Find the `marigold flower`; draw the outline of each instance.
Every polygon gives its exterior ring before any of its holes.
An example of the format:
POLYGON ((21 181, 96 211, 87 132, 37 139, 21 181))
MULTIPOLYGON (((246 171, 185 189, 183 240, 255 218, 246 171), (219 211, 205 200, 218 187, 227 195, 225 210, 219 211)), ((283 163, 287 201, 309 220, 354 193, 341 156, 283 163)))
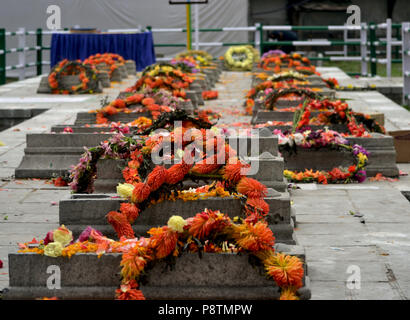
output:
POLYGON ((134 189, 132 193, 131 200, 132 202, 137 203, 142 202, 148 198, 151 192, 151 189, 148 184, 146 184, 141 182, 134 184, 134 189))
POLYGON ((286 287, 293 286, 296 288, 302 287, 302 281, 304 273, 303 265, 299 258, 295 256, 291 256, 280 253, 276 253, 273 258, 265 260, 265 268, 267 272, 275 281, 280 287, 286 287))
POLYGON ((120 108, 121 109, 126 108, 126 104, 124 100, 120 99, 117 99, 113 101, 109 104, 116 108, 120 108))
POLYGON ((167 226, 164 226, 160 228, 151 228, 148 232, 151 236, 149 240, 149 245, 151 249, 155 252, 155 256, 158 260, 166 257, 172 253, 175 249, 177 244, 178 237, 178 233, 173 230, 167 226))
POLYGON ((211 173, 217 170, 217 169, 222 165, 217 163, 217 159, 216 155, 212 157, 209 157, 196 163, 194 167, 192 168, 192 172, 199 174, 206 174, 211 173))
POLYGON ((292 287, 288 287, 288 288, 283 289, 280 296, 280 300, 299 300, 299 298, 296 294, 296 289, 292 287))
POLYGON ((55 242, 59 242, 63 247, 69 244, 73 239, 72 232, 69 230, 63 225, 60 226, 62 227, 60 227, 53 232, 53 241, 55 242))
POLYGON ((134 232, 132 228, 125 215, 116 211, 110 211, 107 215, 107 220, 113 227, 117 234, 118 238, 124 237, 130 239, 135 238, 134 232))
POLYGON ((119 196, 123 198, 131 198, 134 188, 135 188, 134 185, 128 183, 124 183, 124 184, 119 183, 116 189, 119 196))
POLYGON ((218 211, 206 210, 205 211, 197 214, 194 217, 187 219, 187 227, 190 234, 195 237, 199 239, 204 239, 209 236, 213 232, 217 232, 221 231, 231 223, 229 217, 226 216, 218 211))
POLYGON ((118 110, 114 107, 110 105, 107 106, 103 108, 103 112, 107 114, 108 115, 114 115, 118 113, 118 110))
POLYGON ((267 250, 272 249, 275 241, 275 238, 267 223, 263 221, 259 221, 254 224, 246 223, 246 222, 240 225, 233 225, 234 229, 233 236, 237 242, 239 246, 249 251, 255 252, 263 250, 267 250))
POLYGON ((184 179, 185 175, 190 171, 191 166, 185 163, 181 163, 171 166, 168 170, 167 168, 166 183, 172 185, 176 184, 184 179))
POLYGON ((52 257, 58 257, 62 255, 63 247, 61 243, 59 242, 52 242, 48 244, 47 244, 44 249, 44 255, 52 257))
POLYGON ((161 187, 162 184, 166 182, 167 178, 167 169, 166 169, 162 166, 156 166, 148 176, 147 179, 147 183, 153 192, 154 191, 161 187))
POLYGON ((146 106, 151 105, 155 103, 155 100, 152 98, 145 98, 142 100, 142 104, 146 106))
POLYGON ((268 214, 270 209, 268 204, 263 199, 259 198, 248 198, 246 203, 247 207, 247 211, 249 210, 250 213, 255 211, 256 210, 264 215, 268 214))
POLYGON ((176 232, 182 233, 184 232, 184 228, 187 223, 181 216, 176 216, 174 215, 169 219, 167 224, 170 229, 176 232))
POLYGON ((145 267, 147 263, 148 256, 147 255, 147 249, 136 244, 135 246, 124 252, 122 258, 120 265, 122 267, 121 271, 121 275, 123 279, 128 280, 132 280, 138 277, 145 267))
POLYGON ((140 209, 133 203, 121 203, 120 208, 121 213, 125 215, 130 223, 133 223, 139 215, 140 211, 140 209))
POLYGON ((123 286, 121 286, 121 289, 117 289, 116 292, 116 300, 146 300, 146 299, 141 290, 137 289, 123 289, 123 286))
POLYGON ((244 164, 239 161, 238 161, 234 163, 229 163, 225 166, 224 171, 223 178, 228 181, 230 181, 234 183, 238 183, 245 174, 249 171, 249 167, 251 167, 247 164, 244 164))
POLYGON ((239 182, 236 188, 238 192, 248 197, 253 198, 261 198, 266 196, 267 194, 267 190, 266 186, 265 186, 256 180, 251 178, 245 177, 243 177, 239 182))

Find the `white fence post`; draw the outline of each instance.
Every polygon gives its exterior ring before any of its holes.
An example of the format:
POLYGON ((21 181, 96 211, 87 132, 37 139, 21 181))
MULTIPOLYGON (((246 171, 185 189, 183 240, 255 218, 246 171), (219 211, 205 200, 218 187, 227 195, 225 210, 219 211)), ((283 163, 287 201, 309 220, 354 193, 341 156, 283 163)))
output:
POLYGON ((361 75, 363 76, 367 76, 368 72, 366 57, 367 59, 367 27, 366 23, 361 23, 360 36, 360 40, 361 46, 360 44, 361 60, 361 75))
POLYGON ((388 78, 391 78, 391 74, 392 60, 391 62, 392 57, 391 53, 392 45, 392 23, 391 19, 387 19, 386 22, 386 69, 386 73, 388 78))
POLYGON ((410 92, 410 54, 410 22, 403 22, 402 25, 402 63, 403 85, 403 105, 409 105, 410 97, 409 98, 410 92))
POLYGON ((20 68, 19 69, 19 79, 20 81, 25 79, 25 69, 26 61, 25 56, 26 52, 25 51, 26 43, 26 39, 25 28, 19 28, 18 31, 18 48, 23 48, 21 49, 23 50, 18 52, 18 64, 22 67, 20 68))
POLYGON ((260 51, 260 32, 259 27, 260 29, 260 23, 255 23, 255 27, 254 38, 255 36, 254 40, 255 48, 260 51))
POLYGON ((199 5, 197 4, 195 5, 194 6, 195 24, 195 50, 199 50, 199 5))
MULTIPOLYGON (((348 29, 346 28, 343 31, 343 36, 344 42, 347 42, 348 40, 348 29)), ((344 57, 347 57, 348 55, 348 46, 345 44, 343 47, 343 51, 344 57)), ((346 26, 346 24, 344 25, 346 26)))

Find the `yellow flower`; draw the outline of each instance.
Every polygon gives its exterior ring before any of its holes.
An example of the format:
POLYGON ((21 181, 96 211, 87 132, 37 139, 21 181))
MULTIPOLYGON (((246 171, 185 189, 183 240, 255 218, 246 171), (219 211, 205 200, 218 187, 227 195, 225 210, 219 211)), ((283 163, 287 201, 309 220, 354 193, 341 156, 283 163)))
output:
POLYGON ((359 153, 358 155, 359 163, 360 165, 364 165, 368 159, 367 156, 362 153, 359 153))
POLYGON ((57 242, 61 244, 62 246, 63 247, 69 244, 73 239, 72 232, 63 225, 57 229, 53 231, 53 238, 54 242, 57 242))
POLYGON ((62 245, 60 242, 52 242, 46 245, 44 249, 44 255, 52 257, 58 257, 62 255, 63 246, 62 245))
POLYGON ((117 193, 120 197, 125 198, 131 198, 133 190, 134 190, 134 186, 132 184, 126 183, 123 184, 119 183, 117 187, 117 193))
POLYGON ((170 229, 176 232, 182 233, 184 231, 184 227, 187 223, 181 216, 177 216, 173 215, 168 221, 168 224, 167 224, 170 229))

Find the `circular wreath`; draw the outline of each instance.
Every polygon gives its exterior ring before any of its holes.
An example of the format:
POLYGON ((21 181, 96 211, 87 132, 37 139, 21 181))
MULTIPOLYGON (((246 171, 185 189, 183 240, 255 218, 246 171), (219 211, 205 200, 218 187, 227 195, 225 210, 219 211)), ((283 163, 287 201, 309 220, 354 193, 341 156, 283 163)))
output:
POLYGON ((294 95, 302 97, 304 96, 309 98, 311 99, 315 99, 319 100, 322 99, 322 95, 319 93, 309 89, 305 88, 283 88, 279 89, 275 89, 271 92, 263 99, 266 109, 270 110, 274 110, 274 105, 277 100, 282 97, 284 97, 288 95, 294 95))
POLYGON ((208 66, 212 64, 213 57, 208 52, 201 50, 188 50, 178 54, 176 57, 177 59, 182 58, 192 57, 198 62, 200 66, 208 66))
POLYGON ((251 70, 253 66, 254 58, 254 52, 249 47, 245 46, 234 46, 229 48, 226 52, 224 56, 225 58, 225 62, 227 67, 233 70, 242 71, 251 70))
POLYGON ((83 63, 79 60, 75 61, 70 61, 65 59, 52 68, 48 77, 48 81, 53 93, 61 94, 62 93, 67 94, 71 94, 94 93, 98 88, 97 74, 94 67, 83 63), (81 83, 68 89, 59 89, 62 77, 71 75, 77 75, 79 80, 81 83))

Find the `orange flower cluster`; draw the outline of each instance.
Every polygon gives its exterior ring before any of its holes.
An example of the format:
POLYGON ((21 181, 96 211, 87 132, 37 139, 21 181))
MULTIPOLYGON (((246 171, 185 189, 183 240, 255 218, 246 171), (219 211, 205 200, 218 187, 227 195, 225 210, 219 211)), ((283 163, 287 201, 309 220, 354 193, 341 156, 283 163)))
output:
POLYGON ((179 70, 174 69, 172 72, 167 72, 164 74, 154 76, 148 75, 144 75, 136 82, 134 86, 126 89, 127 92, 137 92, 142 90, 148 87, 152 89, 164 89, 173 93, 174 96, 177 97, 186 98, 186 92, 183 90, 188 88, 193 79, 179 70))
POLYGON ((172 111, 170 107, 166 106, 161 106, 155 103, 154 99, 150 97, 145 97, 144 94, 137 93, 124 99, 118 99, 114 100, 108 105, 99 110, 97 110, 96 121, 97 124, 105 124, 109 121, 107 117, 108 116, 114 115, 120 112, 127 113, 132 113, 131 109, 128 107, 139 105, 134 111, 141 112, 150 112, 153 119, 157 119, 159 115, 164 112, 168 112, 172 111))
POLYGON ((118 68, 119 65, 124 65, 125 61, 125 59, 121 56, 117 54, 111 53, 106 53, 102 54, 98 53, 96 54, 91 56, 84 60, 84 64, 87 64, 95 66, 101 64, 105 64, 109 69, 108 73, 111 79, 112 73, 113 71, 118 68))
POLYGON ((202 94, 202 96, 204 100, 208 100, 217 99, 218 97, 218 91, 203 91, 202 94))

